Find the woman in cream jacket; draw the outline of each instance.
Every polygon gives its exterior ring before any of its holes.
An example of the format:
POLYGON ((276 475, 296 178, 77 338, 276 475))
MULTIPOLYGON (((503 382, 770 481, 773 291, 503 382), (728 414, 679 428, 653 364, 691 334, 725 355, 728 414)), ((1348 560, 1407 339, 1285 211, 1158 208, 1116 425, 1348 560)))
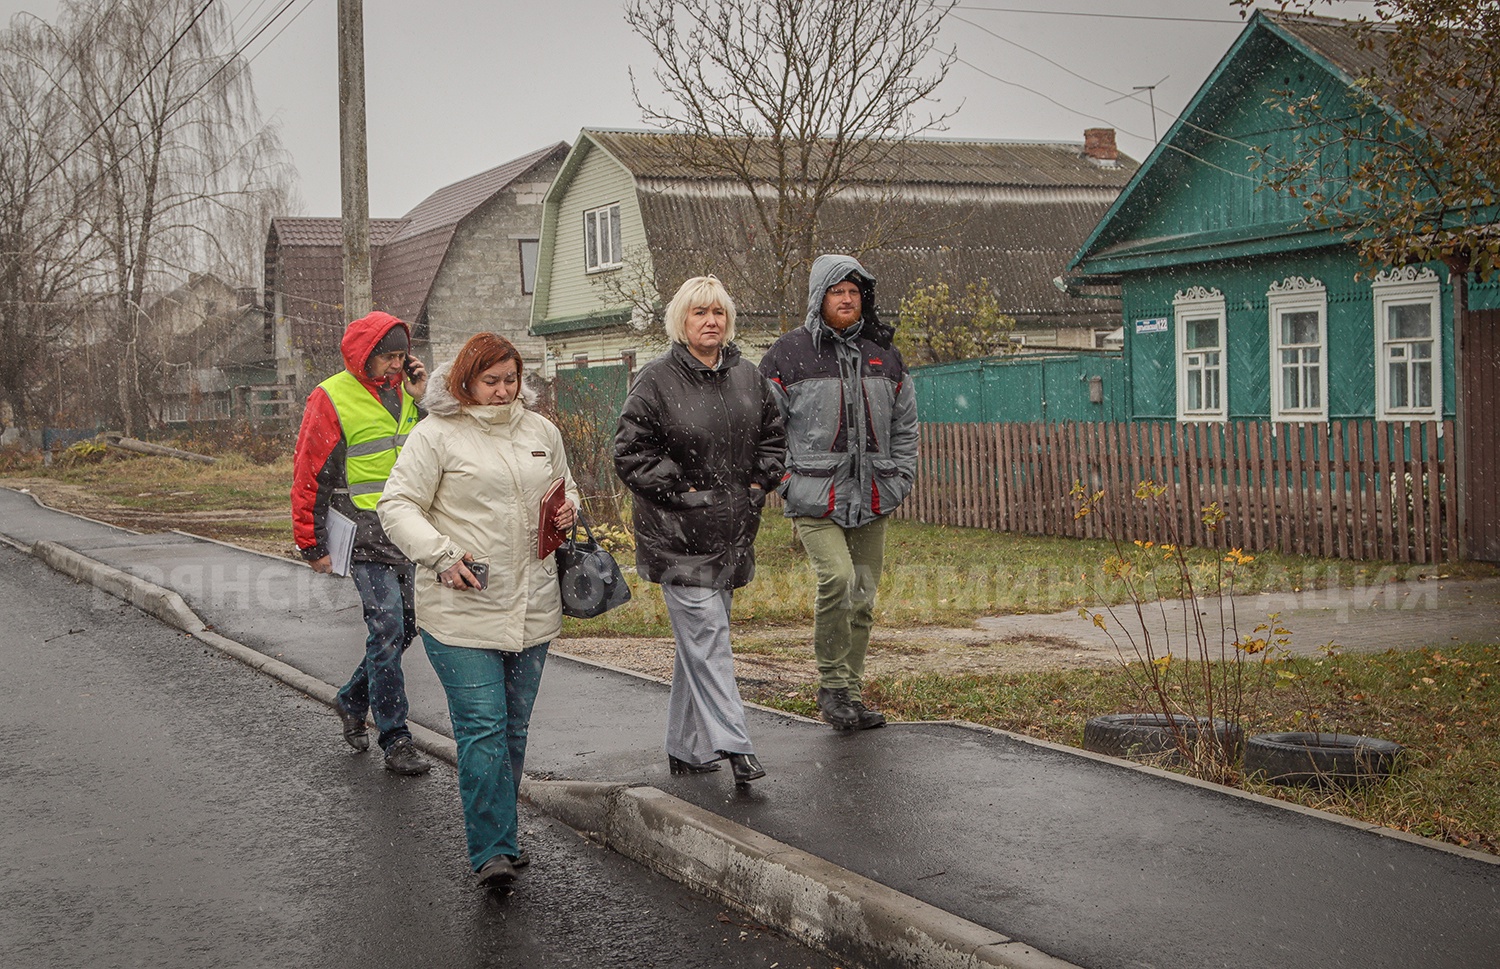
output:
POLYGON ((529 721, 549 643, 561 630, 561 602, 554 557, 537 558, 540 506, 553 481, 564 480, 568 502, 552 521, 557 528, 571 529, 579 499, 557 427, 525 407, 521 395, 522 362, 513 344, 498 335, 480 332, 466 343, 452 364, 434 371, 424 403, 429 413, 408 436, 376 509, 388 537, 417 565, 416 614, 425 649, 446 693, 457 746, 459 780, 470 861, 485 888, 506 885, 527 861, 517 842, 516 800, 522 774, 529 721), (472 563, 488 566, 487 583, 476 577, 472 563))

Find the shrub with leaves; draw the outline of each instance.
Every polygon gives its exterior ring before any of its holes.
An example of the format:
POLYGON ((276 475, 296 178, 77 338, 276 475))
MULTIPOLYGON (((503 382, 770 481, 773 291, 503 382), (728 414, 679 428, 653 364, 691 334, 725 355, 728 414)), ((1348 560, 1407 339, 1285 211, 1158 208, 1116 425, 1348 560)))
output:
MULTIPOLYGON (((1261 692, 1296 677, 1278 664, 1289 655, 1290 633, 1274 612, 1245 632, 1249 622, 1238 615, 1233 598, 1237 573, 1255 559, 1236 547, 1211 563, 1192 563, 1174 534, 1168 534, 1165 541, 1113 541, 1115 553, 1102 562, 1100 576, 1125 589, 1129 597, 1122 606, 1105 606, 1100 613, 1081 607, 1080 614, 1106 633, 1119 654, 1125 674, 1145 706, 1168 717, 1180 759, 1194 776, 1221 783, 1232 782, 1237 775, 1238 749, 1216 742, 1217 731, 1185 731, 1180 721, 1221 720, 1237 725, 1251 719, 1261 692), (1181 618, 1169 617, 1164 603, 1175 600, 1181 608, 1181 618)), ((1104 491, 1089 493, 1076 481, 1070 493, 1076 504, 1075 518, 1092 514, 1104 497, 1104 491)), ((1168 488, 1148 480, 1140 482, 1133 497, 1149 506, 1162 501, 1168 488)), ((1215 532, 1226 516, 1216 501, 1201 509, 1201 521, 1215 532)), ((1173 532, 1175 517, 1162 513, 1155 518, 1173 532)))
POLYGON ((901 301, 896 339, 897 347, 909 364, 939 363, 978 358, 1011 351, 1011 333, 1015 326, 1015 319, 1001 312, 1000 305, 987 279, 968 283, 961 293, 955 294, 947 281, 927 283, 918 278, 901 301))

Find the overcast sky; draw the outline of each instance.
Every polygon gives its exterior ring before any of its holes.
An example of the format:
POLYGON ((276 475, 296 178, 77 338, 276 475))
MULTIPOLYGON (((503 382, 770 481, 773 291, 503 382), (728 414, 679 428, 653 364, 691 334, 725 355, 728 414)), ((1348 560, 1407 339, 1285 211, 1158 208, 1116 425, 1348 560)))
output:
MULTIPOLYGON (((433 191, 547 144, 573 140, 581 127, 642 128, 641 115, 632 98, 628 71, 650 84, 650 50, 624 25, 621 0, 364 0, 370 215, 398 218, 433 191)), ((964 0, 944 27, 943 40, 960 58, 939 92, 942 110, 958 109, 945 134, 961 138, 1080 141, 1085 127, 1114 126, 1123 152, 1142 160, 1152 148, 1152 113, 1138 85, 1155 85, 1156 131, 1163 133, 1238 35, 1244 21, 1227 0, 964 0)), ((339 208, 336 0, 300 0, 257 41, 248 45, 260 108, 276 124, 298 170, 305 214, 337 216, 339 208)), ((233 14, 242 45, 282 0, 220 0, 233 14)), ((57 0, 0 0, 0 22, 23 10, 55 20, 57 0)), ((1371 3, 1347 0, 1333 5, 1333 13, 1352 17, 1371 10, 1371 3)))

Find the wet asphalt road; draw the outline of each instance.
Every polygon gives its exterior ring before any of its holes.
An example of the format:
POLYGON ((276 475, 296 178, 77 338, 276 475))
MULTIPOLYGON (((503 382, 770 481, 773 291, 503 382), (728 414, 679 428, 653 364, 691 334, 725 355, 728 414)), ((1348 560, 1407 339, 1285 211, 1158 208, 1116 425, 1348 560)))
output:
POLYGON ((0 967, 410 966, 477 967, 819 967, 833 965, 825 958, 766 931, 539 816, 523 813, 523 837, 536 862, 506 898, 476 891, 464 854, 455 772, 442 763, 426 778, 398 778, 384 771, 376 754, 357 755, 344 746, 330 710, 89 587, 76 585, 22 554, 0 546, 0 867, 0 967))

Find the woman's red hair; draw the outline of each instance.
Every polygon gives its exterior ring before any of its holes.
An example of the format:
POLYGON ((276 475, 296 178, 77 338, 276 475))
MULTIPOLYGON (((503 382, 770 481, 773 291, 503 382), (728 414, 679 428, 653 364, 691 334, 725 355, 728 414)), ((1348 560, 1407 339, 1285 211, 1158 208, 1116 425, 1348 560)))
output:
POLYGON ((512 358, 516 361, 518 379, 523 376, 524 364, 517 349, 508 339, 492 332, 481 332, 470 338, 457 354, 448 374, 448 388, 456 400, 465 405, 477 405, 478 399, 469 391, 469 386, 478 376, 491 368, 512 358))

